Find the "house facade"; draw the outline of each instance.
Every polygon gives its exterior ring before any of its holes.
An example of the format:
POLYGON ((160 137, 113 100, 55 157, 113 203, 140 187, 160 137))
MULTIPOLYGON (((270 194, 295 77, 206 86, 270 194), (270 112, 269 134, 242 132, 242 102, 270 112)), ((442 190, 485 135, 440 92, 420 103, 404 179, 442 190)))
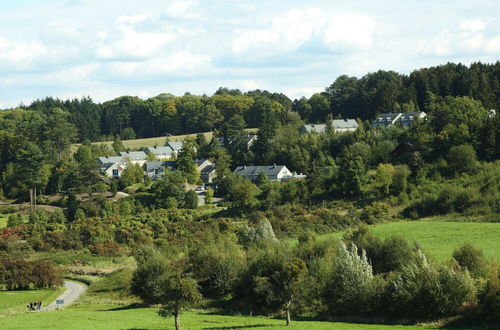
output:
POLYGON ((294 177, 294 175, 286 166, 282 165, 278 165, 274 164, 269 166, 238 166, 233 172, 233 173, 241 175, 253 181, 255 181, 261 173, 267 176, 270 180, 277 181, 283 181, 294 177))
MULTIPOLYGON (((357 130, 359 126, 355 119, 336 119, 331 121, 331 126, 334 131, 338 133, 348 132, 352 132, 357 130)), ((300 133, 303 134, 314 133, 321 134, 326 132, 328 124, 308 124, 310 125, 305 125, 301 127, 300 133)))
POLYGON ((146 163, 147 159, 147 155, 145 152, 141 151, 132 151, 130 152, 120 152, 120 156, 123 158, 124 162, 129 162, 132 164, 142 166, 146 163))
POLYGON ((381 114, 372 122, 374 127, 389 127, 397 124, 405 127, 409 127, 417 120, 423 119, 427 116, 425 112, 408 112, 406 113, 389 113, 381 114))
POLYGON ((155 146, 153 147, 147 147, 145 151, 148 154, 152 154, 154 155, 156 160, 160 161, 164 161, 169 160, 173 158, 175 154, 173 149, 169 146, 163 146, 157 147, 159 146, 155 146))

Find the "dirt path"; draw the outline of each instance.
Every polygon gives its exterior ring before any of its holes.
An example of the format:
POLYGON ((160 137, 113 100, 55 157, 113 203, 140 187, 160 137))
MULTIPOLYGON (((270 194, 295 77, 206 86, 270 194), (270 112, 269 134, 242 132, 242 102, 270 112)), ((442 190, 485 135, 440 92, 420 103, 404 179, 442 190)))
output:
MULTIPOLYGON (((63 308, 71 304, 80 297, 80 295, 84 293, 86 289, 86 286, 82 284, 76 282, 64 281, 64 287, 67 289, 56 299, 59 300, 63 299, 64 303, 63 308)), ((44 311, 48 311, 57 309, 56 300, 49 305, 44 308, 44 311)))

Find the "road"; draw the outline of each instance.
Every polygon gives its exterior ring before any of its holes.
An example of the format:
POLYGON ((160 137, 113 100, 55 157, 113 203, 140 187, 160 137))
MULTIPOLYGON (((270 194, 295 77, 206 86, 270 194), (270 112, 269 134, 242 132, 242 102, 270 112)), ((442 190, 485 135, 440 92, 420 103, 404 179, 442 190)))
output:
MULTIPOLYGON (((82 284, 76 282, 64 281, 64 287, 67 289, 56 299, 64 299, 64 307, 65 307, 73 303, 77 299, 78 299, 80 295, 84 293, 86 289, 86 286, 82 284)), ((55 310, 57 307, 56 300, 49 305, 44 308, 45 311, 55 310)))

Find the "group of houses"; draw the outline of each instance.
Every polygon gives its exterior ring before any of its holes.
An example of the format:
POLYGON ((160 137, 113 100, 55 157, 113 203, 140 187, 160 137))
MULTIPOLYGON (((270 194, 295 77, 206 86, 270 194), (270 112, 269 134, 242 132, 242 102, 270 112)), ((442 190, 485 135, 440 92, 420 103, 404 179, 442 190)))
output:
MULTIPOLYGON (((426 113, 421 111, 422 112, 392 113, 388 113, 380 114, 377 118, 373 120, 373 127, 387 127, 395 125, 399 125, 403 127, 410 127, 415 121, 423 119, 426 117, 426 113)), ((325 133, 329 125, 333 131, 338 133, 347 132, 352 132, 357 130, 359 126, 356 120, 352 119, 334 119, 328 124, 311 124, 302 126, 301 130, 301 134, 313 133, 313 132, 318 134, 325 133)))
MULTIPOLYGON (((128 165, 138 165, 145 168, 144 176, 152 180, 157 180, 164 174, 166 169, 175 171, 177 167, 175 159, 182 148, 182 142, 170 142, 165 146, 146 147, 145 151, 138 151, 120 152, 119 156, 113 156, 99 157, 100 170, 102 174, 110 178, 120 178, 128 165)), ((287 181, 293 179, 302 179, 306 176, 302 174, 292 173, 286 166, 273 164, 268 166, 240 166, 235 169, 234 173, 241 175, 253 181, 255 181, 261 173, 267 176, 270 180, 277 181, 287 181)), ((212 184, 217 175, 216 166, 208 159, 194 160, 204 184, 212 184)), ((250 134, 247 138, 247 142, 255 141, 256 135, 250 134)))
POLYGON ((388 113, 380 114, 373 122, 373 127, 389 127, 395 125, 399 125, 403 127, 408 127, 412 125, 415 121, 423 119, 426 117, 426 113, 422 111, 420 112, 394 113, 388 113))

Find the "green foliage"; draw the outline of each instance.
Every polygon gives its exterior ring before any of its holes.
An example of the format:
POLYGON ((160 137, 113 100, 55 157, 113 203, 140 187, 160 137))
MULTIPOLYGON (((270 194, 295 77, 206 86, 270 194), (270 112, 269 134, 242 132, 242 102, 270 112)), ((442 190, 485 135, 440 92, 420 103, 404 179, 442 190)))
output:
POLYGON ((452 172, 459 174, 463 173, 467 173, 472 174, 477 168, 477 160, 476 153, 473 147, 469 145, 460 145, 451 148, 448 154, 448 160, 449 166, 452 172))
POLYGON ((191 209, 196 209, 198 206, 198 196, 195 190, 188 190, 185 195, 184 200, 184 208, 191 209))
POLYGON ((483 275, 485 270, 486 261, 481 250, 478 249, 471 244, 467 243, 454 251, 452 256, 458 263, 463 269, 467 269, 472 275, 477 276, 483 275))
POLYGON ((13 214, 9 216, 7 223, 7 227, 15 227, 20 225, 24 223, 25 221, 21 214, 17 213, 19 214, 13 214))
POLYGON ((169 208, 182 207, 184 200, 186 194, 184 184, 185 180, 181 172, 177 171, 173 172, 166 169, 164 176, 160 179, 155 182, 151 188, 151 190, 154 195, 155 199, 155 203, 160 207, 165 208, 169 208))
POLYGON ((333 315, 351 315, 362 314, 373 310, 373 302, 374 298, 373 281, 374 280, 372 268, 363 249, 361 255, 358 255, 358 249, 354 244, 348 249, 342 244, 338 249, 337 254, 332 262, 332 270, 326 284, 324 295, 325 301, 328 307, 328 311, 333 315))
POLYGON ((56 288, 63 284, 62 272, 51 263, 44 260, 35 260, 35 261, 23 259, 12 256, 0 256, 0 285, 8 290, 48 289, 56 288))
POLYGON ((445 316, 455 315, 459 312, 459 308, 470 299, 473 289, 472 281, 467 273, 462 273, 443 266, 437 266, 430 264, 424 256, 420 255, 416 262, 405 267, 400 274, 396 277, 388 284, 387 295, 389 310, 393 316, 404 318, 427 320, 445 316))

